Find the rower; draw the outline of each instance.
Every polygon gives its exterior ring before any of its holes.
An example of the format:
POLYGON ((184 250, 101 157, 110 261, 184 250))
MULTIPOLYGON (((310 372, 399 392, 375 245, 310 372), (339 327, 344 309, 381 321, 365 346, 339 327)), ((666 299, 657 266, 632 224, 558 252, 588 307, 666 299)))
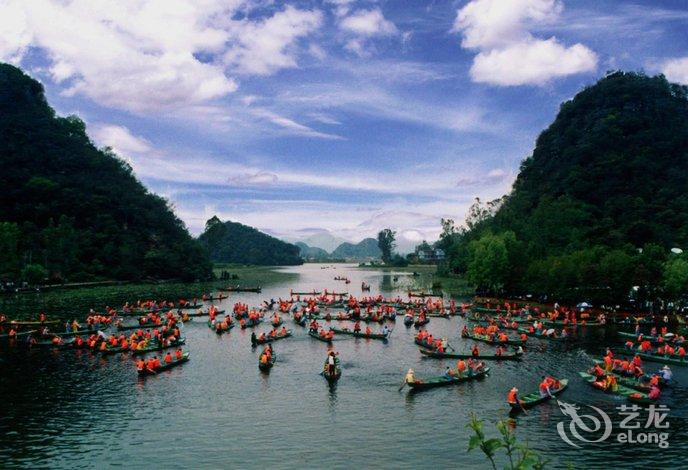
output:
POLYGON ((480 354, 479 349, 477 345, 474 345, 472 349, 471 353, 473 357, 478 357, 480 354))
POLYGON ((328 375, 333 376, 331 377, 335 376, 336 372, 336 360, 335 353, 332 349, 328 354, 327 360, 328 368, 328 375))
POLYGON ((667 382, 671 381, 673 377, 673 373, 668 365, 664 365, 660 371, 659 372, 661 375, 664 381, 667 382))
POLYGON ((518 389, 514 386, 508 393, 507 397, 507 401, 508 403, 513 405, 518 404, 522 403, 521 402, 518 397, 518 389))
POLYGON ((413 369, 409 369, 405 377, 405 382, 408 384, 414 384, 416 381, 413 369))
POLYGON ((546 376, 542 376, 542 380, 539 386, 539 390, 541 398, 542 397, 552 397, 552 395, 550 391, 550 382, 551 381, 547 380, 546 376))
POLYGON ((173 360, 171 353, 168 351, 165 356, 164 358, 164 362, 167 364, 171 363, 173 360))
POLYGON ((182 359, 183 355, 183 352, 181 348, 177 349, 177 350, 175 354, 176 359, 178 360, 182 359))

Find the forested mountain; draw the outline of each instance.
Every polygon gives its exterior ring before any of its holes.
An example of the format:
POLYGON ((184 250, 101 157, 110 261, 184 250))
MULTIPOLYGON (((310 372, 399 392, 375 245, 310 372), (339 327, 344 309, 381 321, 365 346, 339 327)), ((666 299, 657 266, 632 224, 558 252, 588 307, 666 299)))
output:
POLYGON ((215 216, 207 221, 204 233, 200 235, 199 240, 206 249, 214 262, 262 265, 298 265, 304 262, 299 255, 300 251, 298 246, 287 243, 263 233, 254 228, 230 221, 223 222, 215 216))
POLYGON ((308 246, 305 242, 296 242, 295 244, 300 250, 299 254, 303 259, 311 261, 324 261, 330 259, 330 254, 322 248, 308 246))
POLYGON ((342 259, 349 259, 362 260, 372 258, 380 258, 381 254, 377 240, 372 238, 366 238, 356 244, 345 242, 339 245, 331 254, 331 258, 342 259))
POLYGON ((135 178, 129 165, 108 149, 100 150, 89 139, 83 122, 75 116, 58 117, 46 101, 42 85, 12 65, 0 64, 0 212, 0 278, 17 279, 23 271, 24 277, 39 281, 46 273, 56 278, 78 280, 98 278, 137 279, 146 277, 195 279, 210 277, 211 265, 201 246, 188 233, 184 225, 174 214, 165 200, 151 193, 135 178))
POLYGON ((487 205, 478 202, 469 212, 467 232, 456 232, 451 223, 446 223, 440 246, 449 250, 449 270, 467 275, 480 289, 489 291, 543 293, 572 298, 593 297, 603 300, 625 298, 633 285, 639 287, 638 297, 654 296, 667 282, 667 263, 680 264, 688 270, 682 257, 669 255, 672 247, 688 249, 688 104, 686 87, 669 83, 663 76, 649 77, 642 74, 617 72, 610 74, 562 105, 556 119, 538 138, 532 155, 524 160, 511 194, 487 205))

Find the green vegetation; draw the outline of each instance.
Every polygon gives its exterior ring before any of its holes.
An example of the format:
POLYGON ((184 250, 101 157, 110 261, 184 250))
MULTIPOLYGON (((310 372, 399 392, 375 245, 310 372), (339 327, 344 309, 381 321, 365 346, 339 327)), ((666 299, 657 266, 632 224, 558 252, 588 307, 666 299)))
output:
POLYGON ((477 448, 481 450, 489 462, 494 470, 497 470, 497 460, 505 460, 504 468, 508 470, 523 470, 527 469, 540 470, 544 469, 548 462, 526 444, 518 444, 514 431, 507 421, 497 421, 496 426, 501 436, 497 438, 487 438, 483 429, 483 422, 478 419, 473 413, 467 427, 473 430, 473 435, 470 437, 468 449, 469 452, 477 448), (497 452, 501 448, 504 452, 505 456, 499 459, 497 452))
POLYGON ((53 281, 107 279, 205 279, 211 275, 211 264, 203 249, 188 233, 184 225, 174 214, 165 200, 151 193, 134 177, 131 167, 109 149, 98 150, 88 137, 84 123, 76 116, 58 117, 46 101, 42 85, 11 65, 0 63, 0 187, 0 280, 24 280, 34 283, 42 282, 47 276, 53 281))
POLYGON ((249 264, 268 266, 283 265, 298 265, 303 263, 297 246, 287 243, 265 234, 251 227, 229 221, 223 222, 215 216, 207 221, 204 233, 200 235, 199 240, 202 245, 208 252, 213 261, 219 263, 226 263, 249 264))
POLYGON ((392 259, 393 251, 396 245, 395 240, 396 232, 392 231, 392 230, 388 228, 379 232, 377 239, 382 261, 386 264, 389 264, 392 259))
POLYGON ((688 292, 688 261, 684 255, 669 253, 675 247, 688 249, 688 88, 667 82, 663 76, 649 77, 642 74, 617 72, 609 75, 563 104, 556 119, 539 137, 532 155, 525 160, 510 195, 487 203, 477 200, 469 211, 465 230, 456 229, 452 220, 442 220, 443 230, 438 246, 448 253, 441 272, 463 275, 483 294, 546 294, 565 301, 589 300, 599 303, 622 303, 636 285, 634 296, 640 302, 660 297, 674 301, 688 292))

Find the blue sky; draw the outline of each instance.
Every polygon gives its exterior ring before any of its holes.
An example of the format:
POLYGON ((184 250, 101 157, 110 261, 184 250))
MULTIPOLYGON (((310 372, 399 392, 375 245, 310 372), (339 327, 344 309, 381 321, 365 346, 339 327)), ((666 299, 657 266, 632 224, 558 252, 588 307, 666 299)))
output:
POLYGON ((355 242, 388 226, 397 230, 402 248, 438 236, 441 217, 462 220, 474 197, 492 199, 508 193, 522 159, 531 153, 537 134, 554 119, 560 103, 614 68, 666 74, 673 81, 688 83, 688 9, 685 1, 566 1, 544 0, 394 1, 337 0, 284 2, 228 0, 154 0, 137 2, 0 0, 0 60, 17 64, 45 84, 49 100, 60 114, 79 114, 97 145, 109 145, 132 164, 138 177, 154 191, 168 198, 191 231, 197 235, 210 215, 245 223, 286 239, 300 239, 324 231, 355 242))

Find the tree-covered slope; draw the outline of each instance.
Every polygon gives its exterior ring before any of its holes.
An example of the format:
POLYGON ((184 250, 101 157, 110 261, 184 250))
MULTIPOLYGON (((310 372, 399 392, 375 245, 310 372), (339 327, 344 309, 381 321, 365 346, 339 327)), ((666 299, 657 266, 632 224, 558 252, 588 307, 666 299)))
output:
POLYGON ((617 72, 608 75, 563 104, 555 120, 538 138, 532 155, 525 160, 510 195, 486 205, 478 203, 472 207, 467 220, 468 230, 456 233, 451 223, 445 223, 441 246, 449 250, 448 269, 465 274, 482 290, 539 293, 573 297, 593 296, 603 300, 625 298, 632 286, 640 286, 638 296, 653 295, 666 283, 663 265, 671 260, 669 250, 673 247, 688 249, 688 103, 686 87, 668 83, 663 76, 649 77, 642 74, 617 72))
POLYGON ((339 245, 331 254, 332 257, 338 259, 353 259, 360 260, 372 258, 379 258, 381 255, 377 240, 372 238, 367 238, 356 244, 345 242, 339 245))
POLYGON ((330 259, 330 254, 322 248, 308 246, 305 242, 296 242, 295 244, 300 250, 299 254, 301 258, 312 261, 325 260, 330 259))
POLYGON ((165 200, 151 193, 135 178, 130 167, 109 150, 99 150, 89 139, 83 122, 76 117, 58 117, 46 101, 42 85, 12 65, 0 64, 0 186, 0 222, 4 222, 0 231, 0 244, 16 248, 13 256, 6 253, 0 259, 0 276, 13 279, 28 265, 42 265, 52 276, 74 280, 98 277, 124 279, 133 279, 145 277, 197 279, 211 276, 211 265, 201 247, 188 233, 183 223, 175 216, 165 200))
POLYGON ((300 250, 297 246, 287 243, 263 233, 253 228, 232 221, 222 222, 215 216, 207 221, 204 233, 200 235, 199 240, 206 249, 214 262, 265 265, 302 265, 303 261, 299 255, 300 250))

